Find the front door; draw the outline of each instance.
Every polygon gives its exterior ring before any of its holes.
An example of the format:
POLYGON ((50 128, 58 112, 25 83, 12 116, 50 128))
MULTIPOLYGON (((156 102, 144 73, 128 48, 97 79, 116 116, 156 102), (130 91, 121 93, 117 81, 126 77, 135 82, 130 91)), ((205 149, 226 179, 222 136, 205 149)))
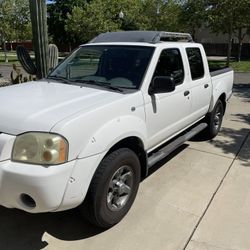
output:
POLYGON ((154 73, 153 78, 157 76, 166 76, 171 77, 175 80, 176 88, 173 92, 150 95, 145 97, 145 103, 146 119, 148 135, 148 150, 153 148, 163 141, 167 139, 190 124, 191 99, 191 95, 190 91, 188 87, 185 83, 185 75, 181 53, 179 49, 175 48, 170 49, 164 49, 161 53, 154 73))

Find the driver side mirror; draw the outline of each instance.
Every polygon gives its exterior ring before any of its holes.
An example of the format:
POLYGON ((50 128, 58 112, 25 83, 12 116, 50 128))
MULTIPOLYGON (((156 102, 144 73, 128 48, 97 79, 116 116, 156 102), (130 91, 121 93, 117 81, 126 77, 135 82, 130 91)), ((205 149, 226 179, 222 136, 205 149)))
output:
POLYGON ((154 77, 152 82, 149 88, 149 95, 151 95, 159 93, 164 93, 173 92, 175 89, 176 85, 174 79, 172 77, 162 76, 158 76, 154 77))

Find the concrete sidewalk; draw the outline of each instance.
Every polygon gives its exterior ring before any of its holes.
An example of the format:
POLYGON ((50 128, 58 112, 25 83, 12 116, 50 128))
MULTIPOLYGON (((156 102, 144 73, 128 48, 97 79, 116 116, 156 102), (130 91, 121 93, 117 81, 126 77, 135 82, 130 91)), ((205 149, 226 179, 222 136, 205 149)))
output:
POLYGON ((235 78, 238 84, 235 85, 234 94, 230 102, 228 110, 221 134, 212 143, 202 146, 202 148, 214 154, 223 155, 228 158, 232 157, 232 161, 225 176, 218 187, 212 200, 204 214, 193 233, 190 241, 186 249, 189 250, 201 250, 205 249, 214 250, 245 250, 250 249, 250 239, 249 235, 250 227, 250 132, 250 77, 246 74, 236 74, 235 78))
POLYGON ((95 228, 83 221, 76 210, 51 214, 44 214, 34 215, 15 210, 0 207, 0 249, 7 250, 26 250, 43 249, 62 250, 67 249, 78 250, 141 250, 172 250, 176 249, 201 250, 206 249, 217 250, 222 249, 241 250, 250 249, 250 238, 247 234, 250 230, 250 140, 249 136, 250 128, 250 74, 236 74, 236 80, 235 91, 228 106, 221 132, 213 141, 203 141, 193 140, 184 145, 162 163, 155 166, 150 176, 142 182, 135 202, 131 210, 122 222, 107 231, 103 231, 95 228))

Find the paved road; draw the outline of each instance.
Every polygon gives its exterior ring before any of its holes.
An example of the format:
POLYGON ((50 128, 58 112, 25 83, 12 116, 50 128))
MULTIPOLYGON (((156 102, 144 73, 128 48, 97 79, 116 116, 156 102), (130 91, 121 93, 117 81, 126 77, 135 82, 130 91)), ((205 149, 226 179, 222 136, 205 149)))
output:
POLYGON ((6 66, 4 65, 0 65, 0 74, 5 78, 10 79, 10 74, 12 70, 12 66, 10 65, 6 66))
POLYGON ((237 74, 235 80, 235 91, 228 106, 221 132, 213 141, 203 141, 195 140, 188 142, 154 169, 149 177, 144 180, 141 184, 138 196, 131 210, 123 221, 114 227, 106 231, 99 230, 81 220, 76 210, 51 214, 32 215, 19 211, 0 207, 0 249, 7 250, 26 250, 43 249, 62 250, 66 249, 83 250, 128 250, 154 250, 177 250, 181 249, 194 250, 241 250, 250 249, 250 153, 250 74, 237 74))

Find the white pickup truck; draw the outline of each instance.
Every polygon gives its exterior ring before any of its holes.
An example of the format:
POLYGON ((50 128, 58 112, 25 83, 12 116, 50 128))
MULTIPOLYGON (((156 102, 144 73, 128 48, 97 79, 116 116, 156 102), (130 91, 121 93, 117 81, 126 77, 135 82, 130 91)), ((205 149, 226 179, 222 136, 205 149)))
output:
POLYGON ((148 174, 148 169, 194 135, 203 131, 209 139, 216 136, 220 128, 227 101, 232 93, 233 71, 227 68, 210 73, 206 56, 202 45, 192 42, 190 35, 186 34, 151 31, 133 31, 129 32, 113 32, 100 35, 87 44, 80 46, 50 73, 47 78, 39 81, 6 87, 0 89, 0 204, 9 208, 17 208, 31 213, 54 212, 78 207, 91 222, 100 227, 110 227, 118 222, 126 215, 136 196, 140 181, 148 174))

